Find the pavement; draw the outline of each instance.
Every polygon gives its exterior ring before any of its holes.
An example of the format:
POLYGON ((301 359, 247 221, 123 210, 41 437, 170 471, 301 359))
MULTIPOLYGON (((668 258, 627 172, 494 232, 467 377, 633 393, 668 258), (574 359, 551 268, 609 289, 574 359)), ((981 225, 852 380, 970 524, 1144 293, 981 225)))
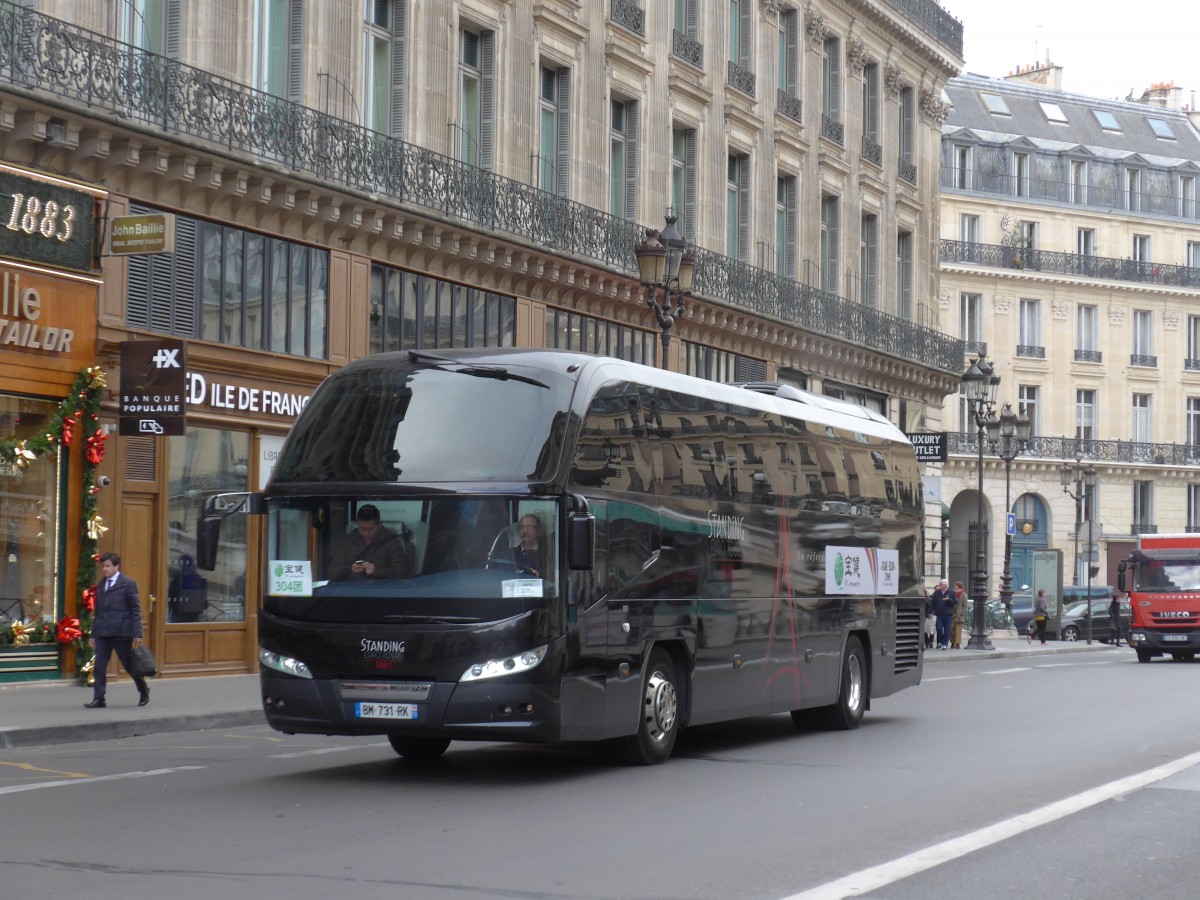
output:
MULTIPOLYGON (((225 728, 263 724, 258 676, 253 674, 150 679, 151 699, 146 707, 137 707, 137 690, 126 675, 109 682, 106 709, 85 709, 83 704, 91 699, 91 691, 73 679, 0 685, 0 749, 123 738, 159 733, 225 728)), ((1103 643, 1066 642, 1032 643, 1012 632, 995 632, 991 637, 992 649, 929 650, 925 654, 926 666, 985 659, 1007 659, 1092 651, 1130 653, 1127 647, 1115 648, 1103 643)))

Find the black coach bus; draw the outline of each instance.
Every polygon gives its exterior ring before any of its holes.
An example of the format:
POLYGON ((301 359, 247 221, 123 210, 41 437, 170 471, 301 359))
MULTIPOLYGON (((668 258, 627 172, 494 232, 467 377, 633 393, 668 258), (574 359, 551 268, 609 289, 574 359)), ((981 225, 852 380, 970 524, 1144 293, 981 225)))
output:
POLYGON ((285 733, 384 734, 402 757, 433 758, 454 739, 554 742, 617 739, 633 761, 649 764, 668 759, 680 727, 787 711, 799 722, 814 715, 836 728, 856 728, 871 700, 918 683, 922 673, 922 494, 914 450, 897 428, 873 410, 775 384, 723 385, 614 359, 569 352, 507 349, 386 353, 356 361, 326 379, 298 419, 264 493, 210 497, 200 528, 198 556, 214 560, 222 517, 239 510, 266 515, 265 597, 259 620, 262 698, 269 725, 285 733))

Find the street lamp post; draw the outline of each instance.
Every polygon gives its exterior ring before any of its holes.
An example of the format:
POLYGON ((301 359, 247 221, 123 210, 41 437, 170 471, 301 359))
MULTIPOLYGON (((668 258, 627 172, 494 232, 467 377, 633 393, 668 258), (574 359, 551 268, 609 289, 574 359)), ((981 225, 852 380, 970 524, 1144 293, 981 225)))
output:
MULTIPOLYGON (((1082 514, 1083 502, 1088 490, 1095 488, 1097 481, 1097 470, 1091 463, 1085 466, 1081 455, 1077 455, 1074 465, 1064 463, 1060 470, 1060 474, 1063 491, 1074 500, 1075 506, 1074 567, 1072 582, 1074 586, 1079 586, 1079 535, 1083 524, 1082 514)), ((1092 643, 1091 589, 1090 532, 1089 533, 1089 559, 1088 566, 1086 619, 1087 643, 1092 643)))
POLYGON ((972 633, 966 648, 990 650, 993 646, 986 632, 986 610, 988 577, 986 552, 987 530, 984 490, 984 445, 989 415, 994 409, 996 391, 1001 379, 995 373, 993 364, 983 357, 974 360, 962 377, 965 397, 977 428, 978 454, 978 494, 975 566, 971 573, 971 592, 973 607, 972 633))
POLYGON ((1007 519, 1011 512, 1010 486, 1011 482, 1011 467, 1013 460, 1027 449, 1031 433, 1032 424, 1028 415, 1014 413, 1010 403, 1005 403, 1000 415, 996 416, 994 410, 987 420, 988 440, 990 451, 1005 463, 1005 546, 1000 591, 1000 598, 1006 612, 1011 615, 1012 601, 1012 575, 1011 570, 1012 536, 1007 526, 1007 519))
POLYGON ((685 299, 691 295, 694 272, 694 257, 676 226, 677 217, 669 212, 665 217, 666 227, 660 232, 653 229, 647 230, 645 239, 635 247, 641 285, 646 289, 646 304, 654 315, 661 331, 662 356, 661 366, 668 369, 668 354, 671 332, 676 320, 685 313, 685 299), (663 303, 658 303, 658 290, 663 291, 663 303))

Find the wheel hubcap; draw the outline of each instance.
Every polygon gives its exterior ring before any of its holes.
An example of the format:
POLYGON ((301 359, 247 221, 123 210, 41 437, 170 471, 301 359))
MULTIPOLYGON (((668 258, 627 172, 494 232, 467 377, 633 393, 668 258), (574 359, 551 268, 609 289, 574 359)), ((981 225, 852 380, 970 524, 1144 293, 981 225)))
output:
POLYGON ((676 722, 678 698, 674 684, 663 676, 661 672, 655 671, 648 680, 645 697, 645 718, 650 738, 656 742, 662 742, 673 730, 676 722))
POLYGON ((862 663, 857 655, 851 655, 847 661, 848 676, 846 688, 846 705, 849 710, 856 711, 862 703, 863 681, 862 663))

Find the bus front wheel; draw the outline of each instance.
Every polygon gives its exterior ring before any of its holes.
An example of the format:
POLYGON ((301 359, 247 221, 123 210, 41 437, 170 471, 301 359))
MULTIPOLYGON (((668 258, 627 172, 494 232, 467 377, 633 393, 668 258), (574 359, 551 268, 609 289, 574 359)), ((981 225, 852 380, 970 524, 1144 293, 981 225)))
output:
POLYGON ((1149 663, 1151 660, 1153 655, 1150 651, 1137 648, 1136 651, 1137 658, 1139 663, 1149 663))
POLYGON ((395 752, 404 759, 416 761, 430 761, 440 758, 449 745, 450 739, 405 736, 392 734, 388 736, 388 740, 395 752))
POLYGON ((674 663, 665 651, 656 648, 651 654, 644 673, 637 733, 625 739, 625 754, 629 762, 640 765, 662 764, 671 755, 679 730, 680 697, 674 663))
POLYGON ((847 641, 842 661, 839 695, 837 702, 821 711, 825 723, 828 727, 839 730, 852 730, 858 728, 865 712, 867 693, 867 665, 862 644, 858 637, 852 635, 847 641))

